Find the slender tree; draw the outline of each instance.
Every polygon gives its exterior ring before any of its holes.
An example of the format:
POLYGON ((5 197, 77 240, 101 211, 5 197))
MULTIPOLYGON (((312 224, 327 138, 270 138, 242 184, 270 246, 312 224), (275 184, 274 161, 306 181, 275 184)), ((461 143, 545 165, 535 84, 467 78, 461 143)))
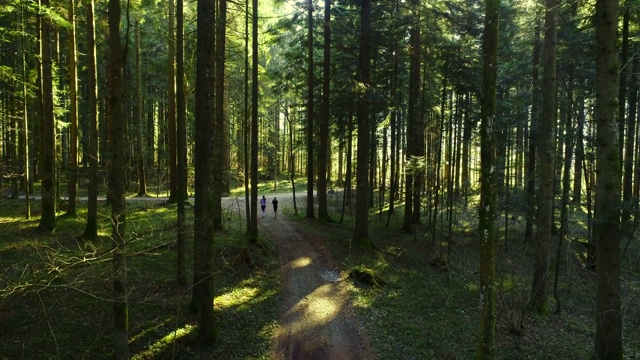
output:
POLYGON ((258 100, 258 44, 258 0, 252 0, 252 91, 251 97, 252 103, 251 118, 251 185, 251 221, 249 237, 250 241, 256 243, 258 240, 258 217, 257 213, 258 191, 258 100))
POLYGON ((357 71, 357 81, 364 90, 359 95, 359 100, 357 108, 357 122, 358 126, 357 147, 356 200, 356 211, 354 235, 354 242, 363 247, 371 247, 372 245, 369 237, 368 222, 369 200, 369 180, 368 176, 369 168, 370 149, 371 145, 370 140, 370 121, 369 117, 370 87, 370 58, 371 36, 371 0, 363 0, 361 4, 361 18, 359 63, 357 71))
POLYGON ((68 63, 69 81, 69 118, 70 122, 69 127, 69 169, 68 192, 68 201, 67 214, 71 216, 76 216, 76 211, 78 176, 78 109, 77 86, 76 25, 75 16, 75 0, 69 0, 69 18, 69 55, 68 63))
POLYGON ((114 343, 116 359, 127 359, 129 355, 128 337, 129 325, 129 315, 126 262, 126 206, 124 194, 125 190, 127 160, 126 155, 127 146, 126 141, 126 120, 124 116, 122 97, 124 91, 123 82, 123 56, 120 41, 120 0, 109 0, 108 7, 109 41, 108 86, 109 116, 109 143, 108 147, 109 157, 109 197, 111 204, 111 210, 110 219, 112 223, 113 259, 114 313, 114 343))
POLYGON ((176 280, 178 284, 183 285, 187 283, 186 247, 187 239, 186 213, 187 191, 187 149, 185 87, 184 80, 184 0, 177 0, 176 5, 176 83, 177 87, 176 91, 177 141, 177 168, 178 172, 177 215, 176 270, 176 280))
POLYGON ((314 66, 313 31, 314 21, 313 16, 314 2, 311 0, 307 0, 308 14, 308 26, 307 47, 308 55, 307 59, 308 63, 307 80, 307 165, 307 193, 306 218, 315 219, 314 210, 314 131, 314 66))
POLYGON ((420 87, 420 66, 421 56, 419 2, 413 0, 411 5, 412 11, 412 23, 410 31, 410 65, 409 88, 409 99, 407 125, 407 161, 415 164, 406 173, 405 209, 403 227, 404 231, 412 231, 415 224, 419 223, 420 210, 416 203, 416 192, 419 199, 420 187, 421 181, 419 180, 420 174, 419 166, 415 165, 420 161, 418 157, 424 145, 420 143, 421 137, 419 133, 421 120, 420 87))
POLYGON ((537 153, 538 157, 538 177, 540 185, 537 200, 538 207, 536 216, 535 259, 532 288, 532 305, 536 311, 546 311, 549 292, 549 276, 550 246, 552 238, 553 215, 555 146, 555 131, 557 119, 557 91, 556 58, 557 36, 557 0, 545 0, 545 27, 543 81, 543 114, 536 134, 538 143, 537 153))
POLYGON ((496 150, 495 135, 497 56, 500 0, 486 0, 483 43, 483 67, 482 78, 480 138, 481 144, 480 196, 479 213, 480 261, 480 287, 481 311, 478 359, 490 359, 494 357, 496 317, 496 256, 495 252, 496 232, 495 226, 497 187, 497 178, 495 154, 496 150))
POLYGON ((140 19, 137 19, 135 25, 135 50, 136 72, 136 100, 134 117, 135 115, 136 137, 135 145, 137 174, 138 180, 138 187, 137 196, 147 196, 147 187, 146 180, 143 141, 143 122, 142 115, 143 111, 142 88, 142 68, 140 52, 140 19))
POLYGON ((217 231, 222 229, 222 207, 221 200, 225 182, 226 172, 224 160, 224 153, 228 152, 228 148, 224 146, 224 125, 225 73, 225 48, 227 4, 227 0, 217 0, 218 7, 216 14, 215 46, 216 50, 215 55, 215 81, 216 79, 215 100, 214 133, 214 142, 218 144, 213 150, 213 197, 214 213, 213 215, 214 227, 217 231))
POLYGON ((596 246, 596 271, 597 277, 595 355, 595 359, 623 359, 620 279, 620 245, 621 231, 620 226, 621 164, 618 133, 618 125, 616 121, 617 103, 616 91, 619 86, 617 41, 618 10, 619 6, 618 0, 597 0, 595 17, 596 35, 596 81, 595 118, 597 129, 596 168, 597 178, 596 183, 595 218, 593 229, 593 236, 596 246))
POLYGON ((176 57, 175 52, 176 45, 175 26, 175 0, 169 0, 169 15, 168 62, 167 74, 168 78, 168 90, 167 99, 168 101, 167 122, 169 153, 168 159, 169 179, 169 196, 168 203, 175 203, 177 200, 177 161, 176 106, 176 57))
POLYGON ((532 100, 531 115, 528 147, 526 176, 526 195, 527 201, 526 212, 525 237, 525 242, 530 242, 533 237, 533 226, 535 219, 536 203, 535 199, 536 183, 536 174, 537 144, 539 121, 539 100, 539 73, 540 51, 541 46, 540 25, 540 20, 536 19, 534 30, 534 41, 532 61, 532 100))
POLYGON ((88 176, 88 203, 87 222, 83 236, 86 239, 95 239, 97 236, 97 207, 98 185, 98 106, 97 97, 98 93, 95 36, 94 0, 89 0, 87 4, 87 13, 86 17, 87 31, 87 77, 89 125, 89 148, 88 155, 89 159, 88 176))
POLYGON ((330 111, 330 91, 331 69, 330 53, 331 43, 331 0, 325 0, 324 17, 323 78, 322 108, 323 113, 320 119, 320 129, 318 159, 318 182, 317 186, 318 196, 318 215, 321 220, 328 220, 329 216, 327 206, 327 177, 329 158, 329 133, 330 111))
POLYGON ((210 344, 214 342, 215 338, 213 310, 213 291, 212 286, 213 238, 214 234, 213 219, 213 210, 211 166, 212 147, 210 143, 213 131, 214 91, 214 59, 215 43, 214 35, 211 30, 215 26, 214 19, 215 6, 214 2, 207 0, 197 0, 197 37, 196 60, 196 89, 195 126, 198 130, 195 136, 195 193, 194 216, 194 278, 191 310, 199 313, 198 326, 198 339, 201 343, 210 344))
MULTIPOLYGON (((41 169, 42 173, 41 200, 41 205, 42 211, 38 229, 45 231, 52 231, 56 226, 55 173, 56 160, 55 151, 55 124, 53 90, 52 37, 52 21, 49 14, 45 13, 40 20, 41 26, 40 39, 41 49, 41 69, 42 74, 41 91, 42 96, 40 120, 41 121, 40 142, 41 169)), ((42 7, 48 10, 50 6, 49 0, 42 0, 42 7)))

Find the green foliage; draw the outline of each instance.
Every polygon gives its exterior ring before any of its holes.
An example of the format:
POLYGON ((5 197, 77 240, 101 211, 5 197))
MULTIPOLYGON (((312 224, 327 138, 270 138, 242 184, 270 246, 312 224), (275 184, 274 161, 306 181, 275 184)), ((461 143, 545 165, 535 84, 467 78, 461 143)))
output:
MULTIPOLYGON (((130 236, 127 242, 130 315, 130 345, 134 359, 202 359, 221 358, 230 359, 265 358, 271 344, 270 337, 278 319, 279 285, 278 262, 272 254, 247 246, 240 235, 245 228, 231 216, 226 216, 228 233, 217 234, 214 243, 214 296, 216 323, 219 333, 219 342, 213 349, 194 346, 196 320, 187 311, 191 293, 191 287, 180 288, 175 285, 175 254, 172 247, 175 240, 175 208, 158 201, 141 200, 128 202, 127 232, 130 236)), ((0 257, 3 261, 0 277, 0 353, 7 358, 39 359, 46 358, 77 358, 112 359, 111 328, 111 241, 109 236, 108 207, 99 207, 99 239, 93 242, 85 242, 77 237, 82 232, 86 210, 80 209, 78 218, 60 218, 56 233, 44 235, 36 231, 37 220, 22 220, 23 201, 0 202, 0 257)), ((193 224, 192 211, 187 211, 187 224, 193 224)))

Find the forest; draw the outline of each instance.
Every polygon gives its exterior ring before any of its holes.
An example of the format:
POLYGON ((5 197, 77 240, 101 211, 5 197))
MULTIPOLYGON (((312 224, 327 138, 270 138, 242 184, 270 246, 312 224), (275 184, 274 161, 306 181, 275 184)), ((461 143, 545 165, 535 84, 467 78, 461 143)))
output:
POLYGON ((233 2, 225 0, 0 0, 0 339, 0 359, 84 358, 149 359, 638 359, 640 355, 640 151, 640 2, 633 0, 335 0, 286 0, 233 2), (258 205, 265 195, 268 209, 258 205))

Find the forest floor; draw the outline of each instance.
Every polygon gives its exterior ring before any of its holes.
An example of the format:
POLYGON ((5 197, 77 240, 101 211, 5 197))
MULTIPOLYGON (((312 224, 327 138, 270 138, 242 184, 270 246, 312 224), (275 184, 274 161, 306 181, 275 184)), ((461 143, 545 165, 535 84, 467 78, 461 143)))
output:
MULTIPOLYGON (((130 193, 127 219, 130 317, 130 347, 133 360, 266 359, 476 359, 479 311, 478 302, 478 270, 479 256, 475 207, 457 208, 452 236, 447 236, 445 218, 441 219, 435 239, 425 226, 411 235, 400 230, 402 213, 395 214, 387 228, 385 212, 371 210, 370 235, 374 248, 361 248, 352 244, 354 207, 347 207, 341 215, 342 192, 330 193, 329 203, 334 222, 305 219, 305 192, 297 191, 298 211, 293 208, 293 198, 284 188, 273 194, 268 183, 259 192, 267 196, 268 207, 265 216, 257 216, 264 247, 247 244, 244 196, 232 196, 223 200, 225 230, 215 234, 213 271, 217 340, 214 347, 200 347, 196 341, 197 317, 187 311, 192 287, 175 285, 175 207, 161 197, 136 198, 130 193), (351 279, 347 274, 364 267, 384 281, 374 287, 351 279), (281 203, 276 219, 270 203, 275 195, 281 203)), ((55 233, 37 232, 39 204, 34 201, 34 218, 24 221, 24 200, 0 199, 0 339, 0 359, 112 359, 111 247, 107 206, 101 202, 99 221, 101 237, 92 243, 77 239, 86 224, 86 206, 80 205, 78 217, 60 216, 55 233)), ((583 209, 571 211, 572 236, 564 243, 557 288, 563 311, 554 297, 549 299, 549 312, 535 315, 527 307, 531 285, 533 246, 521 240, 525 222, 518 216, 501 235, 497 252, 497 298, 496 359, 590 359, 595 331, 595 275, 583 267, 583 249, 579 241, 586 225, 583 209)), ((640 359, 640 247, 635 240, 624 257, 621 292, 623 298, 625 359, 640 359)), ((193 222, 193 207, 187 207, 188 224, 193 222)))
MULTIPOLYGON (((271 359, 367 359, 371 358, 368 342, 354 317, 346 283, 341 277, 328 252, 323 246, 322 242, 296 227, 282 215, 277 218, 270 207, 268 213, 260 218, 260 226, 270 241, 275 243, 282 268, 283 294, 281 319, 275 333, 271 359)), ((282 202, 287 199, 282 195, 279 200, 282 202)))

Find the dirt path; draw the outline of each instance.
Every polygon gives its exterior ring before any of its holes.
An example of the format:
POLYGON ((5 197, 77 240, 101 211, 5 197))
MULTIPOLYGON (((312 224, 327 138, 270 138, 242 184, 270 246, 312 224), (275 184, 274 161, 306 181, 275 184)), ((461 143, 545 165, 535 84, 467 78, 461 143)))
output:
POLYGON ((319 241, 314 239, 295 227, 282 216, 274 217, 271 207, 264 218, 259 218, 261 228, 277 246, 279 259, 282 265, 283 277, 283 314, 273 342, 271 358, 276 359, 316 359, 320 360, 329 359, 333 360, 348 359, 373 359, 367 340, 361 333, 354 320, 345 283, 331 265, 331 260, 319 241))

